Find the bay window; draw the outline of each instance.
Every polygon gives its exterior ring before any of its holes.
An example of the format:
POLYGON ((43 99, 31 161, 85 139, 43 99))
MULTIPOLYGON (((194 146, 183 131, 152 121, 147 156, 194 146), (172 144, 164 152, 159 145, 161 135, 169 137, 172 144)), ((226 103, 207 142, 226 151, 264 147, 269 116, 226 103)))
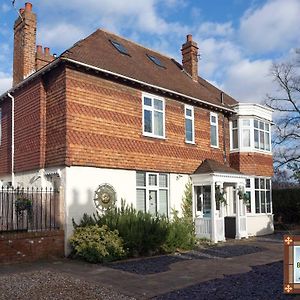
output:
POLYGON ((260 178, 255 178, 254 183, 255 181, 255 212, 258 213, 271 213, 271 184, 270 179, 260 178))

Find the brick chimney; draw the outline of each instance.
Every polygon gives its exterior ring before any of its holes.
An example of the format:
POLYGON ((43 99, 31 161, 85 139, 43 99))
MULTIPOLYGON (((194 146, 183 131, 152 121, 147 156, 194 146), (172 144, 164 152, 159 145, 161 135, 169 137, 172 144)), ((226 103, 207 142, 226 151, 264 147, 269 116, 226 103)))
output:
POLYGON ((36 15, 32 11, 32 3, 26 3, 25 8, 21 8, 20 11, 22 18, 20 17, 15 21, 14 28, 14 46, 13 69, 13 87, 27 77, 35 71, 35 61, 36 39, 36 15))
POLYGON ((54 60, 55 58, 54 56, 50 54, 50 48, 46 47, 44 47, 44 51, 43 52, 43 48, 41 45, 37 45, 36 50, 35 63, 35 67, 36 71, 37 71, 42 68, 46 65, 54 60))
POLYGON ((192 79, 197 82, 198 82, 198 50, 197 43, 192 40, 192 36, 190 33, 188 36, 187 34, 187 39, 186 43, 182 45, 182 50, 181 48, 182 54, 182 63, 183 67, 187 73, 191 75, 192 79))

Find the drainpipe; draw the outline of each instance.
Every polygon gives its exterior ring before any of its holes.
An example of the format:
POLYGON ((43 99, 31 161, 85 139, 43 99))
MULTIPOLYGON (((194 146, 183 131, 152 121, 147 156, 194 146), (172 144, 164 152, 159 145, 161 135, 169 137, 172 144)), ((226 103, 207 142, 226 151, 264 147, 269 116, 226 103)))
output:
POLYGON ((14 102, 15 99, 14 98, 9 92, 8 95, 11 99, 12 103, 12 113, 11 128, 12 132, 11 141, 11 173, 12 173, 11 177, 12 187, 14 187, 15 180, 14 167, 14 156, 15 152, 14 145, 14 112, 15 114, 14 107, 15 103, 14 102))
MULTIPOLYGON (((227 160, 226 142, 225 125, 225 117, 223 113, 222 127, 223 131, 223 156, 224 164, 226 164, 227 160)), ((224 104, 224 94, 225 93, 221 92, 221 103, 224 104)))

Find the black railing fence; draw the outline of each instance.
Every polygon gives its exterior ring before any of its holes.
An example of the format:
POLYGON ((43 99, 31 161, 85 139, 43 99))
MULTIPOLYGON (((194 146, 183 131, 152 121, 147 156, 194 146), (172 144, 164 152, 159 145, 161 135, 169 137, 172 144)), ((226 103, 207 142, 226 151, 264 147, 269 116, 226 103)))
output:
POLYGON ((11 187, 2 187, 0 190, 0 232, 17 231, 41 231, 46 230, 59 229, 59 192, 55 190, 47 188, 19 188, 15 189, 11 187))

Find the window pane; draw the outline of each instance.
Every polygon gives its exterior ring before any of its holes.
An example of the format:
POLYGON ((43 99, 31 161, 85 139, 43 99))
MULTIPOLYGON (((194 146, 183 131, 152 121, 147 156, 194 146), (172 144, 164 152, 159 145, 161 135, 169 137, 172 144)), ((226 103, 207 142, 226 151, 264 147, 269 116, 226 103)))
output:
POLYGON ((251 211, 251 192, 250 191, 246 191, 246 193, 248 196, 248 200, 246 205, 246 209, 249 214, 251 211))
POLYGON ((168 202, 168 194, 167 190, 160 190, 159 193, 159 212, 162 216, 163 214, 167 215, 168 211, 167 212, 168 202))
POLYGON ((258 128, 258 121, 256 120, 254 120, 254 127, 257 128, 258 128))
POLYGON ((202 194, 201 187, 197 187, 197 191, 196 202, 196 208, 197 212, 202 211, 202 200, 201 198, 202 194))
POLYGON ((246 179, 246 188, 250 188, 251 187, 251 183, 250 179, 246 179))
POLYGON ((144 132, 152 133, 152 115, 151 111, 147 110, 144 110, 144 132))
POLYGON ((264 130, 264 122, 259 122, 259 128, 262 130, 264 130))
POLYGON ((149 213, 152 213, 150 214, 156 215, 157 211, 157 191, 149 191, 149 213))
POLYGON ((137 210, 145 212, 146 210, 146 190, 144 189, 137 189, 136 192, 136 208, 137 210))
POLYGON ((163 136, 163 113, 156 111, 154 113, 154 134, 159 136, 163 136))
POLYGON ((250 129, 243 129, 243 147, 250 147, 250 129))
POLYGON ((234 120, 232 123, 232 127, 235 128, 239 127, 238 126, 238 124, 237 120, 234 120))
POLYGON ((264 149, 265 145, 264 144, 264 132, 262 131, 260 131, 260 149, 264 149))
POLYGON ((265 123, 265 130, 268 131, 270 130, 270 128, 269 124, 265 123))
POLYGON ((265 189, 265 180, 264 179, 260 179, 260 189, 265 189))
POLYGON ((137 172, 136 175, 136 185, 139 186, 146 186, 146 173, 142 172, 137 172))
POLYGON ((159 186, 162 187, 168 187, 168 178, 167 174, 159 174, 159 186))
POLYGON ((266 179, 266 189, 269 190, 270 190, 270 179, 266 179))
POLYGON ((215 125, 216 121, 216 116, 211 116, 211 123, 214 123, 215 125))
POLYGON ((186 116, 191 117, 192 117, 192 110, 187 108, 186 109, 186 116))
POLYGON ((266 150, 268 150, 269 152, 270 148, 270 138, 269 133, 265 133, 265 144, 266 148, 265 146, 266 150))
POLYGON ((254 136, 255 148, 257 148, 258 150, 259 146, 259 134, 258 130, 254 130, 254 136))
POLYGON ((255 178, 255 189, 259 189, 259 179, 257 178, 255 178))
POLYGON ((217 146, 217 131, 216 126, 212 125, 211 126, 211 131, 210 129, 211 133, 211 145, 216 146, 217 146))
POLYGON ((210 216, 211 212, 211 187, 209 186, 204 186, 203 189, 203 212, 204 216, 210 216))
POLYGON ((260 209, 259 198, 259 191, 255 191, 255 209, 256 213, 260 213, 260 209))
POLYGON ((238 131, 239 130, 235 129, 233 130, 232 131, 232 139, 233 139, 232 141, 233 145, 233 149, 237 149, 238 147, 238 131))
POLYGON ((154 99, 154 108, 158 110, 161 110, 162 112, 163 108, 163 101, 162 100, 154 99))
POLYGON ((186 119, 186 131, 185 133, 187 142, 188 141, 193 141, 193 135, 192 120, 190 119, 186 119))
POLYGON ((149 180, 149 185, 153 186, 157 186, 157 175, 155 174, 149 174, 149 178, 148 176, 149 180))
POLYGON ((271 213, 271 202, 270 191, 267 191, 266 194, 266 199, 267 213, 271 213))
POLYGON ((265 192, 263 191, 261 191, 261 213, 265 213, 266 212, 265 201, 265 192))
POLYGON ((144 105, 151 106, 152 106, 152 99, 147 97, 144 97, 144 105))
POLYGON ((250 126, 250 120, 243 120, 242 124, 243 122, 243 126, 250 126))

